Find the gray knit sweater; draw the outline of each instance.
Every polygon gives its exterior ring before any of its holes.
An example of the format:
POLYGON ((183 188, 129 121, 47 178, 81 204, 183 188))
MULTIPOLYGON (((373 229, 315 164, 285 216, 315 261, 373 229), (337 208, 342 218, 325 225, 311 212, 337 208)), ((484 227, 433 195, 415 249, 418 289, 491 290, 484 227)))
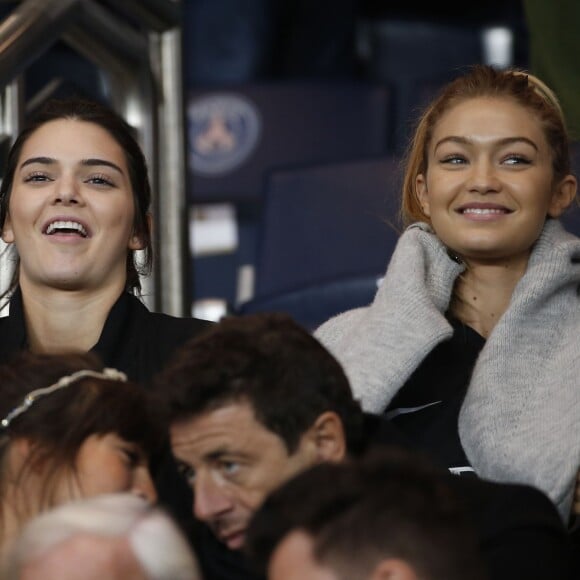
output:
MULTIPOLYGON (((548 494, 566 521, 571 505, 576 475, 580 462, 580 239, 565 231, 557 220, 548 220, 530 258, 526 272, 515 288, 509 307, 495 326, 477 360, 459 418, 459 436, 471 465, 481 477, 499 481, 525 483, 536 486, 548 494)), ((453 334, 446 317, 455 279, 464 268, 449 257, 446 249, 426 224, 418 223, 409 227, 400 238, 382 283, 371 305, 343 313, 329 320, 316 330, 315 335, 341 362, 350 380, 355 396, 366 411, 381 412, 431 350, 453 334)))

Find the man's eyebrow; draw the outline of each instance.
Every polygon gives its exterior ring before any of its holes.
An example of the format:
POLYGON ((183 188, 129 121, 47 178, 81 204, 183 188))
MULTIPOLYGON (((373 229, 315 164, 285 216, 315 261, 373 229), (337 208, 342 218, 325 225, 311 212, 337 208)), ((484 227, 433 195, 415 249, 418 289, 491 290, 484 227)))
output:
POLYGON ((243 459, 244 458, 249 457, 249 454, 237 450, 233 450, 226 447, 222 447, 207 453, 205 456, 207 460, 208 459, 214 461, 220 459, 224 456, 230 456, 243 459))
MULTIPOLYGON (((122 169, 119 166, 112 162, 104 159, 94 158, 90 158, 88 159, 83 159, 80 163, 84 166, 92 167, 99 166, 105 166, 113 169, 122 174, 124 173, 122 169)), ((21 169, 28 165, 36 163, 46 165, 51 165, 56 163, 56 159, 44 156, 40 156, 38 157, 33 157, 26 160, 20 165, 20 169, 21 169)))

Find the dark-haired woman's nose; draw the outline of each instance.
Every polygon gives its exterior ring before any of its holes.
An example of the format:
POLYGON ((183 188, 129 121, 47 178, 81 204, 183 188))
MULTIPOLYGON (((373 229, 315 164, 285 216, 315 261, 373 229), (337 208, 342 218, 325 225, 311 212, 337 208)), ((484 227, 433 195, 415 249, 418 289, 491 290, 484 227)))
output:
POLYGON ((141 466, 134 471, 133 484, 130 492, 140 497, 153 504, 157 501, 157 492, 153 480, 147 467, 141 466))
POLYGON ((63 176, 55 183, 55 187, 53 199, 53 204, 66 205, 64 206, 73 205, 82 205, 83 201, 77 180, 73 176, 69 177, 63 176))

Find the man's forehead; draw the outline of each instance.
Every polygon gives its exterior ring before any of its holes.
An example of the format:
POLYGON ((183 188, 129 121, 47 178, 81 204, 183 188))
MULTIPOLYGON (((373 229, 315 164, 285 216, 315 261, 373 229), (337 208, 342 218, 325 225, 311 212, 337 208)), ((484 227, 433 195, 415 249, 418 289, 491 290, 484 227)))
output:
POLYGON ((251 425, 257 422, 254 409, 250 402, 246 400, 235 400, 225 402, 189 416, 182 417, 171 424, 172 431, 185 432, 189 431, 194 432, 205 430, 209 427, 227 425, 233 422, 238 423, 244 423, 251 425))
POLYGON ((170 427, 171 443, 173 447, 200 447, 214 446, 221 448, 243 446, 245 441, 254 437, 267 434, 275 435, 256 419, 253 407, 246 401, 233 401, 188 418, 184 418, 174 422, 170 427))

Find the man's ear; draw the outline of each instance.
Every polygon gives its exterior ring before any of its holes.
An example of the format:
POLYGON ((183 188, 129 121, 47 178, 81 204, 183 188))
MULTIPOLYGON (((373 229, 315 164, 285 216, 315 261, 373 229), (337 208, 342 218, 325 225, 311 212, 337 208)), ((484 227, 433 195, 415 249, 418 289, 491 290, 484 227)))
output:
POLYGON ((318 416, 310 430, 315 445, 317 461, 321 462, 326 461, 340 462, 345 458, 347 453, 346 440, 343 423, 338 414, 333 411, 327 411, 318 416))
POLYGON ((558 185, 558 186, 552 194, 552 196, 548 210, 548 215, 553 218, 558 218, 571 204, 576 196, 577 190, 577 182, 576 177, 570 174, 565 177, 558 185))
POLYGON ((418 174, 415 180, 415 185, 416 195, 423 212, 425 216, 430 217, 430 204, 425 177, 423 174, 418 174))
POLYGON ((410 565, 403 560, 396 558, 386 558, 378 563, 369 577, 370 580, 418 580, 419 578, 417 574, 410 565))

